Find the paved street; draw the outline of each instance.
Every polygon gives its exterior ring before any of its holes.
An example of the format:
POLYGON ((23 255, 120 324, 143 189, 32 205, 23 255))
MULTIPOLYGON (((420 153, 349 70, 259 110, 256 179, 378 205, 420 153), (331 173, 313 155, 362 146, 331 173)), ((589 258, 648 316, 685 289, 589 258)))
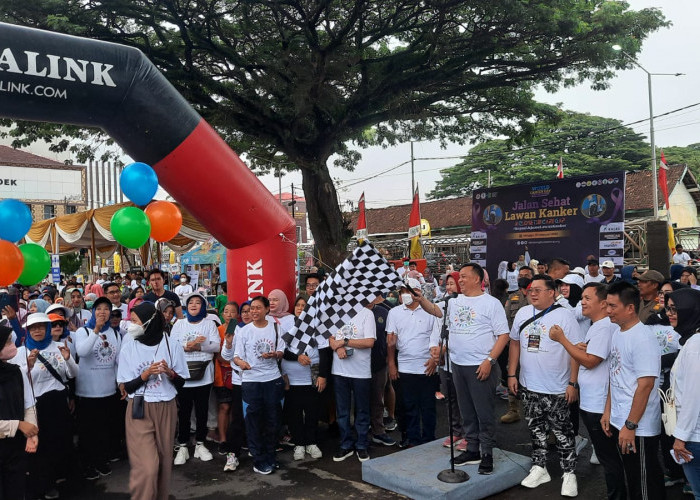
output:
MULTIPOLYGON (((186 465, 175 468, 171 498, 179 499, 236 499, 240 498, 275 499, 348 499, 371 498, 375 500, 400 498, 400 496, 361 481, 361 463, 354 457, 340 463, 333 462, 332 458, 337 442, 322 429, 320 446, 325 457, 317 461, 309 459, 299 462, 293 461, 291 450, 278 454, 283 468, 267 477, 253 473, 251 459, 246 457, 237 471, 230 473, 222 472, 225 458, 215 453, 213 461, 206 463, 191 458, 186 465)), ((107 500, 128 498, 128 462, 121 461, 114 464, 112 476, 85 485, 77 495, 65 487, 61 490, 61 498, 98 499, 107 500)), ((602 468, 589 463, 591 449, 589 445, 582 453, 577 471, 579 490, 579 499, 600 499, 606 497, 602 468)), ((518 486, 495 496, 491 499, 531 499, 560 498, 561 474, 553 449, 548 468, 553 481, 532 491, 518 486)), ((526 455, 531 451, 525 422, 508 425, 498 424, 498 444, 504 449, 526 455)), ((445 435, 446 425, 445 404, 438 401, 438 434, 445 435)), ((379 447, 375 445, 371 450, 372 458, 401 451, 396 447, 379 447)), ((690 498, 682 495, 680 485, 667 489, 668 499, 690 498)), ((505 401, 497 400, 499 416, 505 409, 505 401)), ((445 449, 445 467, 448 468, 449 450, 445 449)), ((396 431, 392 437, 399 437, 396 431)))

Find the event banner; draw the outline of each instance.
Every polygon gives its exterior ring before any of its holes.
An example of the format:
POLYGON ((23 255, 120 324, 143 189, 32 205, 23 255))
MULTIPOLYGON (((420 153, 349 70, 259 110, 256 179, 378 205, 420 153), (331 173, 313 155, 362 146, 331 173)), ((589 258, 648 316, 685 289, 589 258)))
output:
POLYGON ((624 172, 609 173, 550 180, 517 185, 475 190, 473 194, 470 258, 486 268, 491 276, 497 276, 497 269, 502 261, 516 261, 527 251, 532 259, 546 262, 555 257, 565 258, 573 267, 586 265, 586 258, 590 255, 598 256, 601 263, 605 260, 614 261, 618 273, 623 264, 624 242, 624 206, 625 176, 624 172))

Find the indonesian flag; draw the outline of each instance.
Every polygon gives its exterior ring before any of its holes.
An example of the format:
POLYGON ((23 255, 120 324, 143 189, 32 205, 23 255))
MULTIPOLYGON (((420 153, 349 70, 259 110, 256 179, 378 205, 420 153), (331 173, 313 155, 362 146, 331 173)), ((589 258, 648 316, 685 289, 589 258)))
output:
POLYGON ((365 196, 364 191, 360 197, 359 204, 359 214, 357 223, 356 234, 356 238, 360 241, 366 239, 368 235, 366 223, 365 208, 365 196))
POLYGON ((663 150, 661 150, 660 167, 658 174, 658 180, 659 186, 664 197, 665 204, 667 211, 670 207, 669 200, 669 196, 667 184, 667 175, 668 165, 664 155, 663 150))
POLYGON ((419 259, 423 257, 422 252, 422 248, 420 244, 421 224, 421 220, 418 188, 416 185, 409 221, 408 239, 411 239, 410 257, 413 259, 419 259))
POLYGON ((560 161, 557 167, 557 173, 556 178, 558 179, 562 179, 564 178, 564 174, 562 158, 560 155, 560 161))

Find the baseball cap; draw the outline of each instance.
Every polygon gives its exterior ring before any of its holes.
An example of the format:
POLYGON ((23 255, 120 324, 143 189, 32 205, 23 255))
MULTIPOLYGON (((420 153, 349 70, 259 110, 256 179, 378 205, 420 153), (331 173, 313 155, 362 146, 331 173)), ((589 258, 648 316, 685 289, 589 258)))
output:
POLYGON ((582 276, 586 273, 585 272, 583 268, 579 266, 580 267, 575 267, 570 273, 576 274, 580 276, 582 276))
POLYGON ((58 314, 52 313, 53 314, 48 314, 48 316, 49 320, 53 323, 54 322, 60 321, 63 322, 67 322, 67 319, 64 317, 58 314))
POLYGON ((577 274, 571 273, 565 276, 561 281, 562 283, 566 283, 572 285, 576 285, 583 289, 584 284, 584 281, 582 277, 577 274))
POLYGON ((615 268, 615 264, 610 260, 605 260, 601 265, 602 268, 608 268, 613 269, 615 268))
POLYGON ((665 277, 659 272, 655 270, 648 270, 639 276, 638 281, 651 281, 656 282, 661 284, 665 281, 665 277))

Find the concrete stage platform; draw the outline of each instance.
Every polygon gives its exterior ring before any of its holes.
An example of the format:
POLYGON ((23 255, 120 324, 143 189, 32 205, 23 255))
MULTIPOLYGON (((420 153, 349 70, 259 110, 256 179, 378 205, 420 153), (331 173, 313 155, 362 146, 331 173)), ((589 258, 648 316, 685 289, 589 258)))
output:
POLYGON ((466 471, 471 478, 464 483, 452 484, 442 482, 437 479, 438 472, 449 468, 450 450, 441 446, 444 437, 433 442, 376 459, 372 459, 362 464, 362 477, 363 481, 414 499, 438 499, 442 500, 463 499, 480 499, 503 491, 519 484, 527 475, 531 467, 531 458, 498 449, 493 449, 494 461, 494 473, 490 475, 478 475, 478 465, 469 465, 455 468, 466 471))

